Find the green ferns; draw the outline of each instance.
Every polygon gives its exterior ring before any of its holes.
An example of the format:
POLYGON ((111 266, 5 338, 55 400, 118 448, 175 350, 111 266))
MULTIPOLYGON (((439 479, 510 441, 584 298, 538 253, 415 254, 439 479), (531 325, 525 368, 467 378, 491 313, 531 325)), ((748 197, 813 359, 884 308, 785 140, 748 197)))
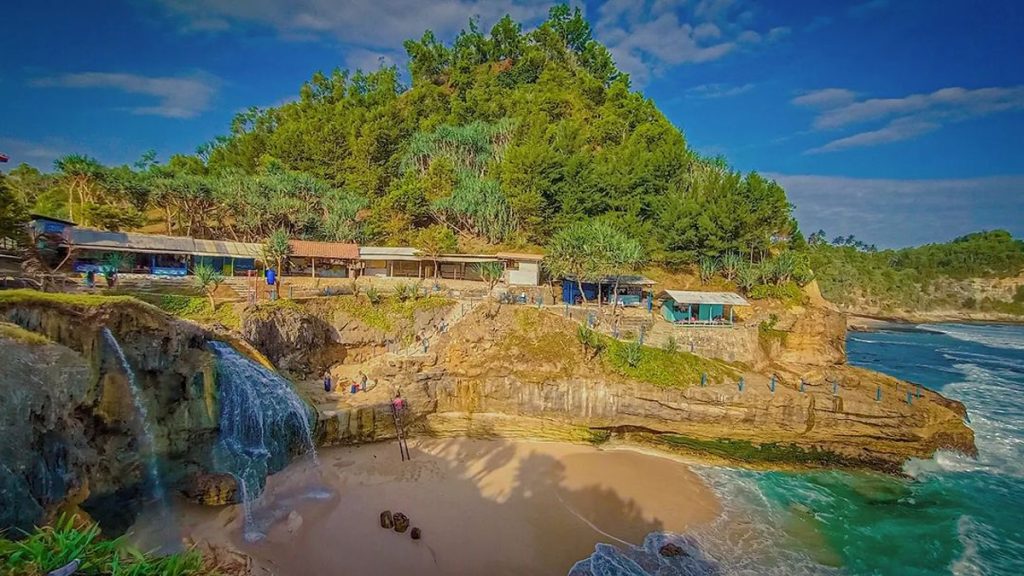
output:
POLYGON ((94 524, 77 527, 73 517, 63 516, 51 527, 37 528, 23 539, 14 541, 0 538, 0 576, 43 576, 76 560, 81 562, 74 574, 85 576, 192 576, 215 575, 213 571, 204 567, 203 558, 198 552, 192 550, 158 558, 142 552, 126 544, 121 538, 107 540, 101 539, 99 527, 94 524))

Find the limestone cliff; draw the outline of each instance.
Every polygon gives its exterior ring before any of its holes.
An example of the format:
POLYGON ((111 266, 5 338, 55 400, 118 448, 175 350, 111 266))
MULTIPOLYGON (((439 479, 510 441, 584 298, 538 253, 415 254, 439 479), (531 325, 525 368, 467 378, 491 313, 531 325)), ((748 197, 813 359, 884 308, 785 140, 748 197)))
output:
POLYGON ((96 516, 107 529, 118 531, 132 521, 144 480, 137 435, 138 422, 126 376, 100 331, 105 327, 111 331, 136 374, 142 401, 150 416, 161 467, 171 483, 191 470, 206 466, 217 429, 217 397, 212 371, 212 357, 204 347, 210 334, 195 325, 175 320, 155 308, 134 300, 79 297, 61 298, 44 295, 20 298, 9 292, 0 301, 0 318, 16 325, 35 339, 19 338, 10 331, 0 331, 3 360, 0 364, 0 435, 3 439, 0 477, 0 527, 30 527, 61 506, 80 504, 82 509, 96 516))
MULTIPOLYGON (((388 358, 371 366, 370 375, 379 388, 365 395, 332 397, 321 399, 322 439, 325 443, 350 443, 393 437, 394 428, 386 402, 397 388, 412 406, 412 432, 429 435, 511 436, 598 441, 617 435, 653 442, 665 448, 731 457, 743 450, 746 463, 773 465, 840 465, 898 471, 906 457, 928 457, 941 447, 973 453, 973 433, 963 424, 964 406, 926 390, 911 405, 903 401, 910 385, 885 376, 835 363, 790 366, 790 371, 779 370, 774 392, 766 375, 726 366, 701 387, 698 377, 689 385, 664 386, 625 376, 600 358, 588 359, 575 340, 575 325, 555 314, 520 308, 486 306, 447 335, 436 354, 388 358), (874 400, 880 386, 883 400, 874 400), (806 380, 801 392, 800 375, 806 380)), ((813 357, 812 335, 835 329, 838 322, 828 311, 817 311, 826 328, 806 319, 806 338, 793 350, 783 350, 781 356, 805 362, 813 357)), ((840 347, 822 357, 840 360, 840 347)))

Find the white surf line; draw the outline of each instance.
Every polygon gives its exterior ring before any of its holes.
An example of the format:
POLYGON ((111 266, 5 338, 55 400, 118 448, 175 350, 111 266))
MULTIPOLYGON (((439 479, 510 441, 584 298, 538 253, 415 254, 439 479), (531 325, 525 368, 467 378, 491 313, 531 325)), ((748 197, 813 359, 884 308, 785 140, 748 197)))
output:
POLYGON ((602 530, 590 521, 576 511, 563 500, 556 490, 555 494, 560 503, 569 511, 593 530, 606 537, 633 548, 638 546, 621 539, 602 530))

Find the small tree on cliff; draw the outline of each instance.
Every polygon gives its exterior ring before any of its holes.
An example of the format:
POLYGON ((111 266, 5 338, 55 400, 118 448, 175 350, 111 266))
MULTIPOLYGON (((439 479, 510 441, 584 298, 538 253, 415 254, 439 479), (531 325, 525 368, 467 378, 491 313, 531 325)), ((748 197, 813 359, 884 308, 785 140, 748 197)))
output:
POLYGON ((286 230, 282 229, 276 229, 268 238, 264 244, 263 249, 263 254, 266 265, 272 262, 276 263, 276 269, 277 277, 274 284, 276 295, 280 297, 281 278, 283 277, 283 261, 291 252, 291 248, 288 234, 286 230))
POLYGON ((487 282, 489 291, 493 289, 499 280, 500 281, 504 273, 504 268, 500 262, 484 262, 476 265, 477 271, 482 279, 487 282))
POLYGON ((195 266, 193 272, 195 284, 208 296, 211 307, 211 311, 215 311, 215 293, 221 284, 225 280, 224 276, 210 265, 202 263, 195 266))
POLYGON ((413 245, 431 260, 433 264, 434 279, 438 277, 439 273, 438 259, 441 254, 453 251, 457 245, 457 238, 450 228, 439 223, 417 231, 413 238, 413 245))

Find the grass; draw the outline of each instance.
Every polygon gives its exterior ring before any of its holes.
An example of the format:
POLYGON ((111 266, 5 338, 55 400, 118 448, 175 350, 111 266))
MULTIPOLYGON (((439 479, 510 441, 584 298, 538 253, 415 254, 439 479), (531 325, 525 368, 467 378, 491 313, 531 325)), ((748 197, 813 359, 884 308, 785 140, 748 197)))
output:
POLYGON ((44 345, 50 343, 50 340, 43 336, 34 332, 25 329, 17 325, 0 321, 0 338, 5 338, 32 345, 44 345))
POLYGON ((793 444, 770 443, 766 444, 757 444, 744 440, 705 440, 679 435, 661 435, 656 438, 661 442, 672 447, 709 454, 730 460, 747 463, 776 463, 823 466, 842 465, 844 462, 843 458, 831 452, 816 449, 806 450, 793 444))
POLYGON ((802 305, 806 300, 806 296, 801 289, 795 282, 790 281, 779 285, 771 284, 760 284, 755 286, 748 292, 749 299, 758 300, 773 299, 781 301, 786 304, 791 306, 802 305))
POLYGON ((0 305, 15 304, 50 303, 82 307, 93 307, 116 303, 140 303, 135 297, 123 295, 85 294, 75 293, 57 293, 43 292, 26 289, 0 291, 0 305))
POLYGON ((197 576, 212 575, 216 573, 205 568, 202 556, 196 550, 157 558, 142 552, 128 545, 121 539, 105 540, 100 537, 100 531, 96 523, 77 527, 73 517, 63 516, 51 527, 37 528, 23 539, 15 541, 0 538, 0 575, 41 576, 64 566, 77 559, 81 562, 75 575, 146 576, 197 576))
POLYGON ((563 330, 557 329, 558 324, 551 322, 552 318, 549 314, 531 307, 516 308, 512 327, 499 344, 500 350, 505 354, 527 359, 530 364, 561 366, 568 372, 572 371, 581 359, 580 345, 574 335, 563 330))
POLYGON ((140 295, 140 298, 156 306, 169 314, 203 324, 211 324, 218 323, 235 330, 241 327, 241 321, 232 302, 222 302, 217 305, 215 310, 211 310, 208 297, 169 294, 140 295))
POLYGON ((684 388, 700 384, 702 374, 707 374, 708 379, 712 381, 738 376, 738 371, 724 362, 709 359, 685 352, 673 351, 645 346, 639 346, 634 343, 618 341, 601 335, 605 345, 601 357, 602 363, 609 369, 623 376, 653 384, 657 386, 673 388, 684 388))
POLYGON ((416 312, 432 310, 452 305, 454 301, 447 298, 436 296, 402 300, 396 297, 386 297, 376 304, 372 304, 368 299, 356 297, 333 297, 331 303, 334 310, 340 310, 370 327, 385 332, 391 332, 400 321, 413 321, 416 312))

